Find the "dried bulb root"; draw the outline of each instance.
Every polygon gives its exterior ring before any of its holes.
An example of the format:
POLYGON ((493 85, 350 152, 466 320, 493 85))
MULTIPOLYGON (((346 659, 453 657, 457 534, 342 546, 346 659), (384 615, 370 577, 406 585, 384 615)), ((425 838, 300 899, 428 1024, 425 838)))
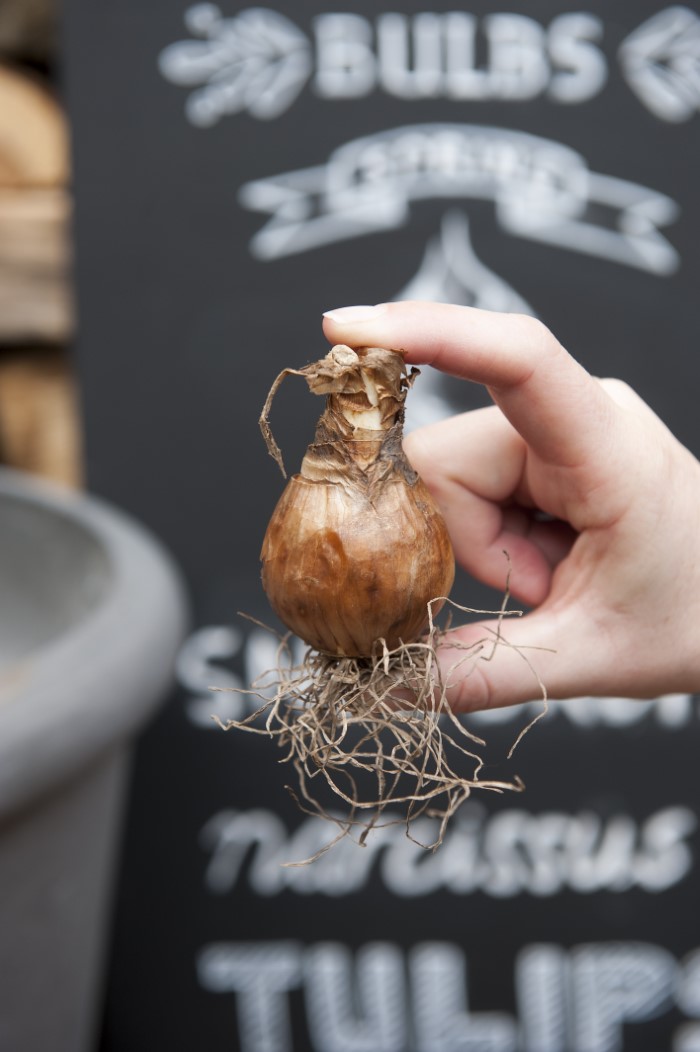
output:
MULTIPOLYGON (((310 863, 347 835, 362 845, 373 828, 399 821, 405 824, 407 837, 430 851, 441 845, 450 818, 475 788, 494 792, 521 791, 524 787, 518 776, 509 781, 482 778, 484 740, 473 733, 451 710, 447 701, 449 678, 443 679, 437 661, 437 646, 447 644, 455 648, 454 674, 469 676, 479 661, 491 661, 500 647, 511 647, 500 632, 502 619, 521 612, 506 609, 506 600, 498 613, 497 630, 470 646, 447 642, 450 636, 431 621, 425 640, 388 649, 385 645, 371 659, 331 657, 309 648, 300 663, 294 664, 289 636, 279 637, 278 662, 244 693, 260 700, 260 707, 247 718, 224 723, 214 717, 224 729, 241 729, 273 738, 282 752, 281 762, 291 763, 297 775, 297 787, 286 786, 302 811, 319 816, 338 826, 338 834, 312 858, 290 864, 310 863), (437 820, 435 840, 427 845, 416 840, 411 831, 414 820, 424 815, 437 820)), ((522 730, 508 754, 509 758, 526 732, 546 712, 546 691, 524 651, 513 648, 528 665, 545 704, 542 711, 522 730)))

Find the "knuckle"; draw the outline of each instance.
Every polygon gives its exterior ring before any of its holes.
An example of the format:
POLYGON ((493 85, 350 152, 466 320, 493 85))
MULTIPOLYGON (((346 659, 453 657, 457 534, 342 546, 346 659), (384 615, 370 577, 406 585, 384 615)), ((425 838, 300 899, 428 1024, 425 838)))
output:
POLYGON ((562 346, 548 327, 540 319, 525 314, 515 316, 523 346, 527 348, 530 356, 536 360, 548 359, 563 352, 562 346))
POLYGON ((514 315, 514 318, 521 329, 524 337, 533 345, 548 348, 553 345, 558 346, 557 342, 551 331, 541 320, 533 316, 525 314, 514 315))
POLYGON ((601 385, 609 396, 617 403, 624 406, 629 405, 638 406, 641 400, 639 396, 629 383, 619 378, 606 377, 600 380, 601 385))

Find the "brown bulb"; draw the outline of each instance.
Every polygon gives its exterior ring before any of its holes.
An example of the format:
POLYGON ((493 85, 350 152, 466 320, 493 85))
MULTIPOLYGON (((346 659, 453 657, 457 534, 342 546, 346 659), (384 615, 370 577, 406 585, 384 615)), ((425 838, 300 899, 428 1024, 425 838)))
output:
MULTIPOLYGON (((445 522, 432 496, 405 458, 401 443, 405 396, 418 370, 408 376, 401 353, 377 348, 352 349, 339 344, 323 360, 300 370, 284 370, 274 385, 260 421, 271 453, 283 465, 266 421, 270 402, 282 378, 289 373, 304 376, 312 392, 327 395, 326 408, 318 423, 315 438, 305 454, 300 473, 290 479, 271 517, 261 551, 263 587, 275 612, 289 629, 317 650, 337 657, 370 657, 383 640, 389 649, 415 641, 428 626, 428 602, 448 595, 454 581, 454 557, 445 522)), ((443 603, 434 603, 435 614, 443 603)))

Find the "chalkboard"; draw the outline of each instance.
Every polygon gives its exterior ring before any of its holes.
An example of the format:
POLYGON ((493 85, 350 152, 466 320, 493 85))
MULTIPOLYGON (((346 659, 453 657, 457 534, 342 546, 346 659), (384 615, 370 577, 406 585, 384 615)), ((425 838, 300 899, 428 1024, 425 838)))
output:
MULTIPOLYGON (((478 715, 471 724, 487 737, 490 773, 524 778, 525 794, 468 800, 438 853, 425 855, 392 826, 361 849, 345 841, 311 867, 285 868, 323 843, 329 831, 298 811, 284 788, 290 778, 268 740, 221 731, 210 718, 244 712, 241 696, 207 688, 244 685, 273 661, 274 642, 237 612, 272 621, 259 581, 259 543, 283 483, 257 431, 257 418, 274 375, 325 354, 319 315, 329 307, 412 296, 537 314, 594 374, 622 376, 638 390, 696 454, 700 450, 697 279, 700 264, 699 125, 700 7, 647 0, 450 5, 354 3, 340 10, 320 0, 259 7, 166 0, 68 0, 65 16, 65 79, 74 137, 80 371, 89 487, 140 517, 169 545, 189 579, 196 624, 177 664, 178 690, 140 745, 135 765, 106 989, 102 1052, 235 1052, 689 1052, 700 1049, 700 939, 697 808, 700 736, 698 698, 676 694, 648 701, 583 698, 556 704, 507 762, 507 749, 535 707, 478 715)), ((486 403, 483 391, 425 372, 412 395, 410 426, 486 403)), ((316 400, 291 382, 276 402, 273 421, 288 464, 297 463, 314 427, 316 400)), ((454 596, 470 606, 499 600, 462 575, 454 596)))

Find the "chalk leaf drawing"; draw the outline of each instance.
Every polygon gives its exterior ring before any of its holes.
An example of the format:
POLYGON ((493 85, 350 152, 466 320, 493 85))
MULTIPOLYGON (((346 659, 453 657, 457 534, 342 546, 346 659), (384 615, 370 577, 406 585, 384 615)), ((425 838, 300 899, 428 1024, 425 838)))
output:
POLYGON ((301 30, 283 15, 267 8, 249 8, 225 19, 216 4, 202 3, 188 9, 185 16, 186 26, 196 39, 174 42, 161 52, 158 59, 159 70, 166 79, 178 85, 197 88, 189 95, 186 105, 187 118, 199 127, 211 127, 224 115, 246 111, 255 118, 272 119, 290 107, 312 73, 311 43, 301 30))
POLYGON ((621 69, 631 88, 654 115, 668 122, 678 123, 690 119, 700 108, 700 15, 686 6, 672 6, 660 12, 641 25, 624 40, 619 51, 621 69))

